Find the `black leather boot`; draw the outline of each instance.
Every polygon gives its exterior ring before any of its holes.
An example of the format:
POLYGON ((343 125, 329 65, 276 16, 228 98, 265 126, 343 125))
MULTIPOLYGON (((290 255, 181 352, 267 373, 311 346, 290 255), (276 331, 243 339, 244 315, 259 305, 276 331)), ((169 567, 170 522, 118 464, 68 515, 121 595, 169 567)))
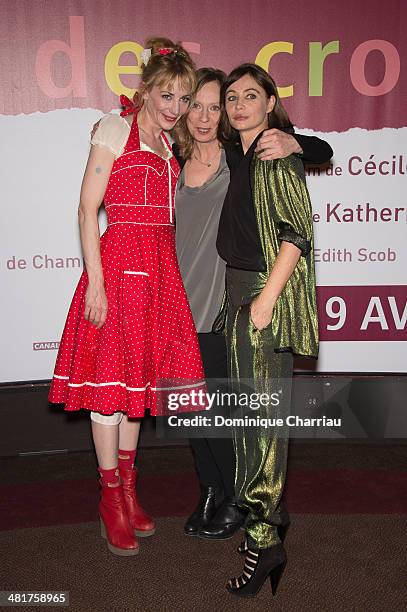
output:
POLYGON ((211 486, 205 487, 201 486, 201 495, 197 506, 184 525, 184 531, 186 535, 197 536, 199 529, 209 524, 214 516, 219 505, 219 499, 221 495, 220 489, 211 486))
POLYGON ((236 498, 228 496, 224 500, 217 511, 212 520, 207 526, 200 528, 198 535, 203 538, 212 539, 218 539, 222 540, 231 538, 244 524, 247 516, 247 511, 237 505, 236 498))

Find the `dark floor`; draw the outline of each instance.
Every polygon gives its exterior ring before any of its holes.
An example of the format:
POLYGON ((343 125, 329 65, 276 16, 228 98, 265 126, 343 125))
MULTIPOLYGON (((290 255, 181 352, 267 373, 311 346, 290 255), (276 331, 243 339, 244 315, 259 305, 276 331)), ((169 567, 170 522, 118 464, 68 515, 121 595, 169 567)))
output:
MULTIPOLYGON (((407 471, 407 442, 403 443, 331 442, 304 442, 292 441, 290 445, 288 470, 328 470, 337 469, 380 470, 396 470, 407 471)), ((85 478, 96 476, 96 461, 93 452, 84 452, 21 456, 1 459, 0 485, 13 483, 36 482, 43 480, 85 478)), ((140 450, 137 462, 139 468, 142 473, 182 472, 194 470, 194 462, 189 447, 170 446, 158 448, 145 448, 140 450)))
MULTIPOLYGON (((184 536, 182 527, 186 516, 194 505, 198 491, 191 453, 188 447, 146 448, 140 450, 141 498, 157 519, 157 533, 140 541, 140 554, 132 558, 119 558, 110 554, 100 536, 97 518, 96 462, 91 452, 6 458, 2 460, 0 495, 0 589, 70 591, 70 610, 77 612, 133 611, 138 612, 232 612, 240 610, 306 612, 379 612, 407 610, 406 569, 407 500, 407 445, 399 443, 301 442, 294 441, 291 445, 287 486, 292 522, 286 542, 289 561, 277 595, 274 599, 267 583, 255 600, 237 600, 224 589, 227 578, 240 573, 243 561, 235 551, 242 534, 226 541, 214 542, 184 536)), ((22 610, 39 608, 13 607, 22 610)))
POLYGON ((77 612, 107 612, 112 610, 146 612, 190 612, 256 610, 327 612, 355 611, 360 612, 402 611, 407 608, 405 541, 406 517, 390 515, 380 516, 346 515, 307 515, 295 514, 286 541, 289 562, 276 597, 272 598, 268 583, 255 600, 237 600, 224 589, 226 579, 241 572, 243 562, 235 551, 240 539, 239 533, 232 541, 212 542, 184 536, 182 532, 183 519, 177 518, 160 518, 155 536, 143 539, 139 555, 131 558, 117 558, 110 554, 99 534, 97 522, 12 531, 0 533, 0 546, 3 552, 0 576, 3 589, 70 591, 70 610, 77 612))

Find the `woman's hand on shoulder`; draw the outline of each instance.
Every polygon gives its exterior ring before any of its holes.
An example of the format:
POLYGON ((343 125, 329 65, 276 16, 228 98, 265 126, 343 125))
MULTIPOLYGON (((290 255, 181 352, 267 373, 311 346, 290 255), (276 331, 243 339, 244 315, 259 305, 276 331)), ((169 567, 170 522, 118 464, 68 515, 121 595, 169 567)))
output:
POLYGON ((89 284, 86 291, 85 300, 84 318, 94 325, 99 329, 103 326, 106 320, 108 308, 108 303, 105 291, 104 286, 95 287, 89 284))
POLYGON ((90 136, 91 138, 92 139, 96 132, 100 124, 101 119, 100 119, 93 125, 90 136))
POLYGON ((261 294, 252 301, 250 308, 250 317, 253 324, 257 330, 261 330, 267 327, 271 322, 273 314, 274 306, 262 299, 261 294))
POLYGON ((265 131, 259 140, 255 151, 259 159, 263 161, 283 158, 295 153, 302 153, 302 149, 294 136, 278 129, 274 128, 265 131))
POLYGON ((113 138, 114 140, 115 135, 122 133, 128 136, 128 129, 131 125, 133 120, 133 116, 129 116, 123 117, 116 113, 108 113, 100 118, 95 124, 94 122, 91 132, 91 141, 99 128, 103 128, 103 134, 102 138, 113 138), (126 123, 128 127, 126 131, 126 123))

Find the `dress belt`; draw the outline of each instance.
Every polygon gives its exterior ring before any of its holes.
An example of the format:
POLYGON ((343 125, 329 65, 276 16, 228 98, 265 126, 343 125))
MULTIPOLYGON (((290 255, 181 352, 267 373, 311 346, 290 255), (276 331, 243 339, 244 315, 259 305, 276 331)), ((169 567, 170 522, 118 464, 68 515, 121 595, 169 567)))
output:
POLYGON ((170 210, 170 205, 136 204, 107 203, 105 206, 108 220, 108 226, 120 224, 146 225, 149 226, 167 226, 174 227, 173 215, 169 214, 170 210))
POLYGON ((168 226, 175 227, 175 223, 162 223, 146 222, 142 222, 122 221, 117 221, 115 222, 109 222, 106 227, 108 227, 119 224, 128 224, 137 225, 156 226, 168 226))
POLYGON ((161 205, 151 204, 139 203, 141 204, 135 203, 108 203, 110 204, 105 204, 105 209, 107 209, 113 206, 134 207, 140 207, 163 208, 167 209, 169 208, 169 204, 161 205))

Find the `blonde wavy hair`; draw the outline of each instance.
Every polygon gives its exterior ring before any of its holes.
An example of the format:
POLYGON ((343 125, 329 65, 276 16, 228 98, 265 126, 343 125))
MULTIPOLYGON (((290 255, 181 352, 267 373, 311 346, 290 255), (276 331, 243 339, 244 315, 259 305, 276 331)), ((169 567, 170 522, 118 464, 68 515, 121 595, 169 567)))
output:
POLYGON ((192 93, 195 89, 196 85, 196 72, 194 63, 187 51, 178 43, 174 43, 169 39, 161 37, 151 37, 145 41, 145 49, 151 49, 151 54, 147 64, 142 67, 142 84, 138 92, 136 92, 133 98, 134 103, 137 107, 141 106, 143 102, 142 98, 145 91, 149 91, 156 85, 159 87, 173 83, 178 78, 185 90, 192 93), (164 49, 168 52, 164 54, 160 53, 160 49, 164 49))

